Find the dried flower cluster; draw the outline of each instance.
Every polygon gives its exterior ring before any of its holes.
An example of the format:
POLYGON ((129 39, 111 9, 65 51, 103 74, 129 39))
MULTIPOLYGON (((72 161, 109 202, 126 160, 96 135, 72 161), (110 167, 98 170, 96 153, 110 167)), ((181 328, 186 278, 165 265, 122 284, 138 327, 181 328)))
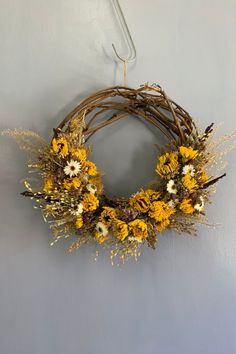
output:
MULTIPOLYGON (((25 180, 26 191, 21 193, 37 201, 38 207, 42 210, 45 221, 49 222, 53 232, 53 244, 63 237, 76 237, 69 249, 70 252, 78 248, 83 244, 92 240, 109 248, 111 253, 111 258, 117 255, 123 260, 130 256, 138 257, 140 245, 144 243, 155 249, 158 233, 167 229, 172 229, 180 233, 184 232, 194 234, 195 230, 194 226, 196 222, 206 222, 204 216, 205 205, 209 200, 213 185, 226 174, 215 177, 209 174, 210 168, 215 165, 223 153, 219 156, 216 143, 209 142, 213 130, 211 125, 200 135, 190 116, 181 108, 168 98, 161 88, 147 85, 138 90, 117 88, 101 91, 83 102, 54 130, 54 137, 49 145, 36 134, 25 130, 5 131, 5 133, 14 137, 22 148, 28 151, 31 155, 30 169, 38 172, 40 176, 39 183, 33 186, 29 179, 25 180), (145 101, 146 119, 159 128, 158 123, 162 122, 170 136, 169 141, 158 158, 156 165, 156 179, 147 187, 140 190, 129 198, 108 198, 104 193, 101 173, 93 162, 88 159, 90 150, 85 143, 85 138, 90 136, 99 129, 115 120, 133 112, 135 99, 145 101), (118 112, 101 125, 94 128, 89 126, 99 113, 94 114, 89 123, 85 124, 86 115, 96 108, 100 108, 104 113, 105 107, 104 100, 117 95, 126 99, 123 107, 120 101, 113 105, 107 103, 107 110, 116 108, 118 112), (160 107, 173 114, 173 121, 168 117, 165 121, 163 112, 157 114, 149 108, 154 106, 157 113, 160 107), (155 91, 150 94, 144 91, 155 91), (102 103, 98 103, 98 97, 102 103), (62 129, 66 124, 66 130, 62 129)), ((135 106, 139 115, 144 117, 139 107, 135 106)), ((223 142, 229 138, 223 137, 223 142)))

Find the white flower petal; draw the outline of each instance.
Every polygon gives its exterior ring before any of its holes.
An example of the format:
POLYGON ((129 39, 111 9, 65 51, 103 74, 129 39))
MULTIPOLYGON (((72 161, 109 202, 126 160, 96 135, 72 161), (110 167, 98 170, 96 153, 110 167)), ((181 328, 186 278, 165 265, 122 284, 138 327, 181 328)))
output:
POLYGON ((169 206, 173 208, 175 207, 175 204, 173 200, 170 200, 168 203, 169 206))
POLYGON ((173 180, 169 180, 169 182, 167 184, 167 189, 168 193, 172 194, 176 194, 177 192, 177 190, 175 186, 175 181, 173 180))
POLYGON ((201 195, 199 198, 200 202, 199 202, 194 205, 194 209, 200 212, 204 210, 204 204, 205 206, 204 199, 201 195))
POLYGON ((77 161, 74 161, 73 159, 68 162, 67 160, 67 165, 64 169, 65 174, 70 176, 70 178, 75 176, 80 172, 81 168, 81 163, 77 161))
POLYGON ((77 216, 81 215, 83 212, 83 207, 82 203, 79 203, 72 211, 71 209, 71 214, 77 216))
POLYGON ((182 174, 186 175, 187 174, 191 175, 189 176, 194 176, 195 170, 194 166, 192 164, 188 164, 184 166, 182 170, 182 174))
POLYGON ((129 236, 128 239, 130 241, 134 241, 140 243, 144 242, 143 241, 136 238, 137 237, 129 236))
POLYGON ((88 184, 86 187, 88 191, 94 194, 98 191, 97 190, 96 186, 92 184, 88 184))
POLYGON ((108 230, 106 226, 106 225, 101 222, 98 222, 96 225, 96 230, 101 234, 104 236, 106 236, 108 234, 108 230))

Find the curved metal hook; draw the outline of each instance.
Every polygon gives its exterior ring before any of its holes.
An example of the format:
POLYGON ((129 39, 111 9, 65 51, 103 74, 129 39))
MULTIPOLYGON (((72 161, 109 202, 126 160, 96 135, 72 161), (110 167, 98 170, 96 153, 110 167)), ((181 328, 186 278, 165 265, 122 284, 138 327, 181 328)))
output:
POLYGON ((112 44, 113 49, 117 57, 124 63, 133 62, 136 58, 136 49, 131 35, 126 21, 122 10, 118 0, 113 0, 114 4, 115 4, 115 8, 119 18, 122 28, 126 38, 127 43, 129 48, 130 54, 128 58, 122 58, 118 53, 114 44, 112 44))

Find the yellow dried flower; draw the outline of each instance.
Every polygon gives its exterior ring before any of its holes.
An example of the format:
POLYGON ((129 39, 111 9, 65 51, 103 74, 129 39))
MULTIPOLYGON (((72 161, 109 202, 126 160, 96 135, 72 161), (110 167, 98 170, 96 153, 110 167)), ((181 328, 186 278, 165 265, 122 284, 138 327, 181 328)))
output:
POLYGON ((102 243, 109 238, 108 231, 108 230, 105 224, 101 222, 98 222, 96 226, 95 238, 100 245, 102 243))
POLYGON ((192 191, 198 187, 196 179, 191 176, 192 175, 187 174, 183 177, 182 178, 182 182, 185 188, 189 190, 190 191, 192 191))
POLYGON ((141 241, 148 236, 148 227, 146 223, 142 220, 138 219, 131 221, 128 225, 133 235, 137 240, 141 241))
POLYGON ((73 177, 75 178, 69 178, 64 180, 63 183, 63 187, 68 190, 72 189, 70 188, 78 189, 80 187, 81 183, 80 179, 77 177, 73 177))
POLYGON ((194 208, 193 208, 191 199, 188 199, 184 198, 181 202, 179 206, 179 208, 183 213, 188 214, 192 214, 194 212, 194 208))
POLYGON ((150 204, 149 194, 144 191, 140 191, 134 195, 129 199, 129 203, 133 208, 142 213, 148 212, 150 204))
POLYGON ((124 222, 118 219, 115 219, 113 225, 113 230, 114 234, 119 240, 123 241, 128 235, 129 234, 128 225, 124 222))
POLYGON ((171 215, 175 213, 175 208, 172 208, 170 205, 163 201, 156 201, 151 204, 151 205, 149 213, 149 216, 154 219, 158 222, 162 222, 163 220, 168 219, 171 215))
POLYGON ((145 191, 149 198, 151 202, 156 201, 160 198, 161 194, 160 192, 150 189, 149 189, 145 190, 145 191))
POLYGON ((82 203, 84 211, 92 211, 96 210, 99 204, 99 201, 97 197, 92 193, 85 193, 83 196, 82 203))
POLYGON ((113 221, 116 217, 116 210, 114 208, 108 207, 103 207, 103 210, 100 216, 100 220, 105 224, 108 226, 110 226, 113 221))
POLYGON ((58 154, 63 157, 67 156, 69 152, 68 144, 65 138, 61 137, 59 138, 53 138, 52 143, 52 149, 54 153, 58 154))
POLYGON ((82 170, 87 174, 91 176, 96 176, 98 172, 97 169, 97 167, 93 162, 86 160, 82 162, 82 170))
POLYGON ((167 178, 171 176, 175 175, 178 170, 179 165, 178 160, 177 154, 174 152, 167 152, 166 154, 162 155, 159 157, 159 161, 156 167, 156 172, 163 178, 167 178))
POLYGON ((85 160, 86 160, 87 156, 87 150, 85 148, 81 147, 77 148, 72 148, 71 151, 72 156, 74 156, 80 160, 81 162, 85 160))
POLYGON ((199 182, 203 184, 207 182, 209 179, 209 177, 205 171, 204 171, 200 174, 199 181, 199 182))
POLYGON ((191 147, 180 146, 179 149, 181 155, 185 158, 189 160, 189 159, 193 159, 197 157, 199 153, 198 150, 195 150, 191 147))
POLYGON ((168 219, 164 219, 164 220, 158 223, 157 222, 156 228, 158 232, 160 232, 164 230, 169 226, 170 222, 170 220, 168 219))
POLYGON ((47 193, 52 191, 54 187, 54 181, 53 176, 47 176, 44 180, 44 184, 43 191, 47 193))
POLYGON ((109 238, 109 236, 107 235, 105 236, 101 233, 96 231, 95 234, 95 238, 98 243, 101 244, 109 238))
POLYGON ((82 216, 79 216, 76 220, 75 225, 77 229, 78 229, 82 228, 83 224, 83 220, 82 216))

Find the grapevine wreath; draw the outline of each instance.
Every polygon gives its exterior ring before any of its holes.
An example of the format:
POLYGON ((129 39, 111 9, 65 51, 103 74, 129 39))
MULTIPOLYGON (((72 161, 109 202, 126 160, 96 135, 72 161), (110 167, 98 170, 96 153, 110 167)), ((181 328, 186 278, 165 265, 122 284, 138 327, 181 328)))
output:
POLYGON ((215 189, 215 184, 226 174, 214 175, 211 171, 214 166, 220 170, 219 161, 226 152, 218 149, 219 145, 234 134, 224 136, 216 142, 212 141, 213 123, 201 133, 188 112, 167 96, 160 86, 146 84, 137 89, 119 86, 99 91, 85 99, 70 113, 65 118, 54 131, 50 144, 35 133, 28 130, 19 129, 6 131, 3 133, 14 137, 21 147, 29 153, 29 164, 30 172, 37 172, 39 176, 37 180, 28 178, 24 182, 27 189, 22 195, 34 199, 41 210, 45 221, 49 222, 53 237, 52 245, 63 237, 73 239, 69 252, 77 249, 83 244, 93 241, 110 249, 111 257, 118 256, 123 260, 130 256, 137 257, 140 253, 140 245, 145 244, 154 249, 156 244, 158 233, 168 229, 183 233, 196 234, 195 226, 196 222, 207 223, 205 216, 205 206, 215 189), (147 186, 142 188, 128 198, 109 197, 105 194, 102 181, 102 174, 94 163, 88 158, 91 151, 87 143, 90 137, 100 129, 121 119, 127 118, 130 114, 144 120, 161 131, 167 141, 165 146, 161 147, 155 166, 156 178, 147 186), (108 112, 110 117, 102 122, 98 119, 108 112))

